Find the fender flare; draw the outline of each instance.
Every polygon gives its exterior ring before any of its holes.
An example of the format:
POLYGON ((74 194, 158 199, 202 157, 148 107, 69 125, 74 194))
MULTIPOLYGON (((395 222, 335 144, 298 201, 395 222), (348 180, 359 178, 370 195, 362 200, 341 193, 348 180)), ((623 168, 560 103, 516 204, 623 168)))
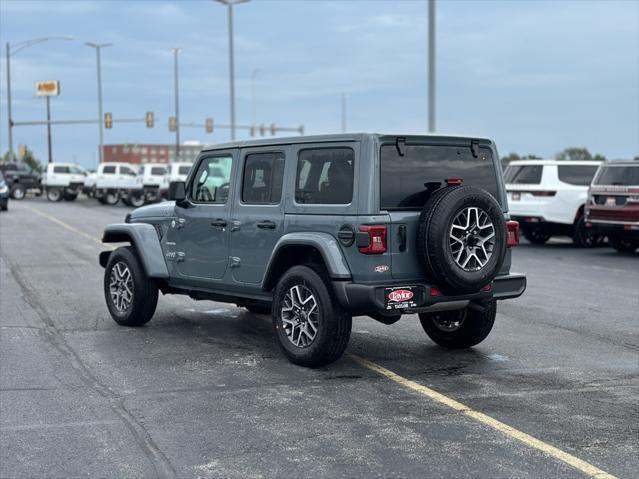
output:
MULTIPOLYGON (((146 223, 137 223, 129 224, 123 223, 108 225, 105 229, 102 240, 103 243, 113 243, 128 242, 133 245, 143 265, 145 271, 148 277, 157 278, 169 278, 168 270, 158 236, 158 234, 154 226, 146 223)), ((111 250, 100 254, 99 261, 102 266, 106 266, 111 250)))
POLYGON ((314 247, 321 255, 331 278, 340 280, 351 279, 352 276, 349 267, 337 241, 331 234, 324 233, 293 232, 284 235, 279 239, 274 248, 268 263, 262 284, 263 287, 269 279, 275 267, 278 260, 279 253, 287 246, 307 246, 314 247))

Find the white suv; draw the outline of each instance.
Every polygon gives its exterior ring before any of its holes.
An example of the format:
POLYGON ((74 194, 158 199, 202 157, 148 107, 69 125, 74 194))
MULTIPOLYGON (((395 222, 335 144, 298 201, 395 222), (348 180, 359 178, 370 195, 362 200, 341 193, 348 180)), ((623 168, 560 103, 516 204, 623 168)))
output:
POLYGON ((113 205, 117 204, 120 200, 127 205, 138 207, 144 205, 144 198, 142 182, 142 178, 137 174, 134 166, 127 163, 108 162, 110 163, 102 163, 97 167, 94 197, 104 204, 113 205))
POLYGON ((602 242, 603 237, 593 233, 592 229, 587 228, 584 215, 584 209, 591 181, 601 163, 596 161, 523 160, 511 162, 507 167, 504 174, 511 218, 520 222, 522 235, 532 243, 541 244, 549 240, 551 236, 570 236, 578 247, 592 247, 602 242))
POLYGON ((154 202, 160 200, 160 191, 164 183, 164 179, 167 174, 167 164, 151 163, 150 163, 139 166, 139 174, 141 178, 144 191, 144 197, 146 202, 154 202))
POLYGON ((42 178, 42 185, 48 200, 54 202, 64 199, 68 201, 74 201, 85 186, 85 181, 87 177, 86 171, 78 165, 69 163, 48 163, 42 178))
POLYGON ((161 187, 161 196, 166 199, 168 199, 168 192, 170 184, 174 182, 181 181, 185 182, 190 171, 192 167, 192 163, 182 162, 175 162, 167 165, 167 173, 163 179, 163 183, 161 187))

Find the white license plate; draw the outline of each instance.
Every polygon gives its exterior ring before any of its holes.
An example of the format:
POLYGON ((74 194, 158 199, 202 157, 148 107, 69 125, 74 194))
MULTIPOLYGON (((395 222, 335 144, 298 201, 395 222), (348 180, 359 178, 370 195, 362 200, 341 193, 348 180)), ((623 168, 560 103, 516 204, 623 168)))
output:
POLYGON ((605 205, 608 206, 616 206, 616 201, 615 197, 607 197, 606 200, 605 205))

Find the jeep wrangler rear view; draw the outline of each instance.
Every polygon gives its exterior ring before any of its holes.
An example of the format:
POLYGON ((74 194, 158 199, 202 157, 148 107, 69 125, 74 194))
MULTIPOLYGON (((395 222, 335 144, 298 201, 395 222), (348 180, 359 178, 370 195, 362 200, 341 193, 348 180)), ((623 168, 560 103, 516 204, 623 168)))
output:
POLYGON ((284 354, 295 364, 314 367, 330 363, 342 355, 349 341, 353 316, 367 315, 385 324, 392 324, 407 314, 417 314, 425 332, 436 343, 447 348, 469 348, 487 338, 495 320, 497 300, 519 297, 527 287, 524 275, 510 273, 511 247, 518 244, 518 223, 508 220, 506 196, 496 149, 492 140, 443 136, 395 136, 362 134, 321 136, 239 142, 217 145, 201 152, 185 182, 172 182, 169 194, 172 201, 138 208, 128 215, 125 223, 106 226, 102 242, 131 244, 100 254, 100 264, 105 268, 104 289, 107 306, 117 324, 140 327, 153 317, 159 293, 188 295, 194 299, 234 303, 255 313, 271 314, 275 333, 284 354))

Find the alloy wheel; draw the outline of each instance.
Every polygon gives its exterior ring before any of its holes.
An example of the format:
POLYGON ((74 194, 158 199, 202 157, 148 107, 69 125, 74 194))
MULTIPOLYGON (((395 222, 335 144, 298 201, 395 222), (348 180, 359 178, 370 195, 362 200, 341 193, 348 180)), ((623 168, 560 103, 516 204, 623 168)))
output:
POLYGON ((314 341, 319 329, 319 305, 314 295, 310 289, 303 285, 295 285, 289 289, 284 298, 284 304, 281 310, 281 317, 284 330, 289 341, 297 347, 302 348, 309 347, 314 341))
POLYGON ((111 270, 109 288, 112 301, 117 311, 122 313, 127 311, 131 306, 133 299, 133 278, 130 270, 126 263, 121 261, 116 263, 111 270))
POLYGON ((458 213, 453 220, 449 233, 449 247, 455 261, 459 267, 465 271, 478 271, 486 265, 492 256, 495 243, 495 228, 488 214, 482 209, 478 207, 467 207, 458 213))
POLYGON ((456 331, 461 328, 463 324, 466 317, 466 310, 459 311, 451 311, 433 314, 432 319, 433 324, 439 329, 444 332, 448 332, 448 333, 456 331))

